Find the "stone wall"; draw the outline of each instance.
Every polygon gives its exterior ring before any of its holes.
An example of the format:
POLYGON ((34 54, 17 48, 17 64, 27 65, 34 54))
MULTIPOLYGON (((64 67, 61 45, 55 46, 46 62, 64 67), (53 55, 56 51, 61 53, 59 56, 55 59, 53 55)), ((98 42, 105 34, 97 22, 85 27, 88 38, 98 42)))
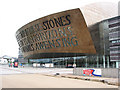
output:
MULTIPOLYGON (((101 69, 102 77, 113 78, 118 78, 118 69, 116 68, 98 68, 101 69)), ((84 68, 74 68, 73 70, 73 74, 76 75, 84 76, 83 75, 83 69, 86 69, 84 68)), ((89 69, 98 69, 96 68, 86 68, 89 69)))

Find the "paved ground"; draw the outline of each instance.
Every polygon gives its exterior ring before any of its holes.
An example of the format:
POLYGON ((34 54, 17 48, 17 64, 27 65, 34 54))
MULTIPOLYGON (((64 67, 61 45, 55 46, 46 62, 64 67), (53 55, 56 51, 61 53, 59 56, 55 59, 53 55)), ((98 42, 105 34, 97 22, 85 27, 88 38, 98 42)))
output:
POLYGON ((6 65, 2 65, 2 67, 0 64, 0 70, 1 68, 0 75, 4 75, 15 74, 29 74, 27 73, 32 74, 38 73, 43 74, 54 74, 58 73, 63 74, 72 74, 73 73, 73 69, 71 68, 38 68, 28 67, 20 68, 22 67, 16 68, 11 67, 13 68, 11 68, 6 65))
POLYGON ((98 82, 88 81, 73 79, 68 78, 56 77, 45 76, 40 74, 20 74, 22 75, 18 74, 20 75, 6 75, 2 76, 2 87, 5 88, 117 88, 117 86, 109 85, 102 83, 98 82))
POLYGON ((0 66, 0 74, 1 84, 2 88, 118 88, 118 87, 114 85, 110 85, 106 84, 100 82, 88 81, 77 79, 67 78, 61 77, 57 77, 45 76, 49 74, 50 75, 54 75, 56 73, 64 74, 65 75, 72 74, 72 69, 68 69, 64 68, 63 69, 55 68, 57 69, 50 68, 52 69, 44 68, 31 68, 33 67, 25 68, 10 68, 7 66, 0 66))

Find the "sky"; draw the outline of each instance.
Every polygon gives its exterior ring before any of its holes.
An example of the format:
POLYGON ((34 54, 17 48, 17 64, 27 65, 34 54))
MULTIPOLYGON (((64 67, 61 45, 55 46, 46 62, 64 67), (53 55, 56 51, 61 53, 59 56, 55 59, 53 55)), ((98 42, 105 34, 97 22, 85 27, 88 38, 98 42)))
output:
POLYGON ((6 55, 14 57, 18 57, 18 49, 19 47, 16 39, 15 36, 16 31, 23 26, 28 23, 34 20, 51 14, 67 10, 77 8, 79 8, 92 3, 99 2, 109 2, 118 3, 119 0, 1 0, 0 3, 0 57, 4 55, 6 55))

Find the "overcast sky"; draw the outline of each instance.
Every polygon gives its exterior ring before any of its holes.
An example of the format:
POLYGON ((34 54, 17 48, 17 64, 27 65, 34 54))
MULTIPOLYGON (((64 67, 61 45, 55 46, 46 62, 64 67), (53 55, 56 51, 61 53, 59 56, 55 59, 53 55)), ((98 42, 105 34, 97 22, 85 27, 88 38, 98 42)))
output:
POLYGON ((63 11, 76 8, 79 8, 83 6, 87 5, 91 3, 105 1, 105 2, 109 2, 118 3, 119 0, 1 0, 0 3, 0 56, 6 55, 16 57, 18 57, 18 44, 16 40, 15 35, 16 31, 24 25, 34 20, 50 14, 51 14, 63 11))

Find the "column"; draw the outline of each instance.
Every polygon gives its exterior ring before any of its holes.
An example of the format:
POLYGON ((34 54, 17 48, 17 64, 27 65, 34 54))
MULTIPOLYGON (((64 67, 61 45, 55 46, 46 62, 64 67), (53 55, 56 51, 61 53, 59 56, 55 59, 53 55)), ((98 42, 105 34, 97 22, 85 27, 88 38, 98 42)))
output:
POLYGON ((74 57, 74 60, 73 67, 76 67, 76 57, 74 57))
POLYGON ((62 59, 62 66, 64 69, 64 59, 62 59))
POLYGON ((97 68, 99 68, 99 58, 97 54, 97 68))
POLYGON ((74 64, 76 64, 76 57, 74 57, 74 64))
POLYGON ((119 68, 119 63, 120 62, 116 61, 116 68, 119 68))
POLYGON ((103 68, 105 68, 105 55, 103 55, 103 68))
POLYGON ((66 60, 66 64, 65 64, 67 68, 67 58, 66 60))
POLYGON ((87 57, 86 59, 86 69, 87 67, 87 57))
POLYGON ((109 56, 107 56, 107 68, 109 68, 109 56))

